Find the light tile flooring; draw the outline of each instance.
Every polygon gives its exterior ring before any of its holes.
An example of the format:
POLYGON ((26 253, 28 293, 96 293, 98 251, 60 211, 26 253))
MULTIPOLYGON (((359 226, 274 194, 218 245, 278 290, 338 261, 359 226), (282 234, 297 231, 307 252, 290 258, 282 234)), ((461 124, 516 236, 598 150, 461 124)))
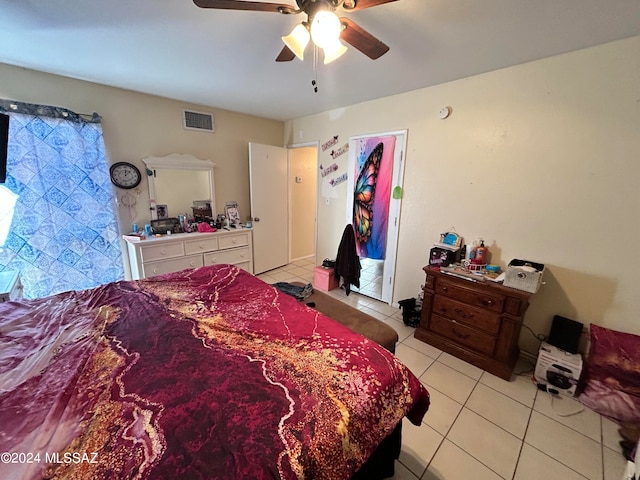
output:
POLYGON ((361 267, 360 284, 360 288, 353 287, 353 291, 359 292, 364 295, 378 299, 382 298, 382 279, 384 260, 373 260, 366 258, 360 258, 361 267))
MULTIPOLYGON (((401 455, 393 478, 397 480, 498 480, 503 479, 512 480, 620 480, 626 463, 620 452, 617 424, 587 409, 577 413, 583 407, 576 401, 566 397, 553 397, 535 387, 525 372, 534 366, 522 360, 516 368, 517 374, 508 382, 414 338, 414 329, 404 325, 399 309, 356 293, 346 296, 343 290, 332 290, 329 294, 392 326, 400 334, 395 354, 425 385, 431 394, 431 406, 419 428, 405 420, 401 455)), ((268 283, 281 281, 313 283, 314 260, 310 257, 257 276, 268 283)))

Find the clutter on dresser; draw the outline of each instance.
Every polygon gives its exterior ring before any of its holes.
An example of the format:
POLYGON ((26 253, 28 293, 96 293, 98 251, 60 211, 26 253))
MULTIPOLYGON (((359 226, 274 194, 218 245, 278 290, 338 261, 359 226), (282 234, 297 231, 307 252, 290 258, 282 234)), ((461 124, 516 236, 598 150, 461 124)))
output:
POLYGON ((544 264, 534 262, 525 260, 513 259, 509 264, 505 272, 504 285, 508 287, 514 288, 532 293, 536 293, 542 283, 542 279, 545 268, 544 264))
POLYGON ((429 265, 442 266, 446 267, 452 264, 460 262, 461 256, 461 250, 462 238, 457 233, 449 231, 441 234, 439 242, 433 244, 429 256, 429 265))
POLYGON ((235 228, 241 223, 241 218, 237 201, 230 201, 225 203, 225 214, 229 224, 228 226, 235 228))
POLYGON ((175 217, 170 217, 168 218, 159 219, 155 220, 151 220, 151 229, 153 234, 161 234, 182 233, 182 228, 179 219, 175 217))

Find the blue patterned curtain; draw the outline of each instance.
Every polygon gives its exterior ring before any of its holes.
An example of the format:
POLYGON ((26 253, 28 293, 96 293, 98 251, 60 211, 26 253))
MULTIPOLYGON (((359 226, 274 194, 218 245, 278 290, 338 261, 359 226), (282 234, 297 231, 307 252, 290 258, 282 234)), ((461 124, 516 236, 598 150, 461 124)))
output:
POLYGON ((105 155, 100 118, 96 113, 89 117, 60 108, 0 100, 0 111, 10 116, 7 174, 6 184, 0 186, 0 271, 16 270, 20 272, 26 298, 37 298, 65 291, 85 289, 124 278, 118 231, 107 161, 105 155))

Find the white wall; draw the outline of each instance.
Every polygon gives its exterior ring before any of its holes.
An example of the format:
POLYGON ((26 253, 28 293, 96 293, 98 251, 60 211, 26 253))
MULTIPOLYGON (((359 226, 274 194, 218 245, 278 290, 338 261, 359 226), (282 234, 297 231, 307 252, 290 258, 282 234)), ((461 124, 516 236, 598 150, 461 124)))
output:
MULTIPOLYGON (((481 236, 486 240, 494 262, 504 267, 514 257, 547 264, 546 284, 533 298, 524 322, 537 332, 547 334, 553 314, 628 332, 640 333, 640 260, 635 246, 640 239, 640 81, 640 36, 427 88, 290 121, 285 124, 285 143, 318 141, 322 144, 337 134, 343 145, 350 136, 408 128, 408 149, 406 153, 405 192, 402 209, 394 300, 416 295, 424 277, 421 267, 426 264, 429 249, 440 233, 452 227, 468 240, 481 236), (443 106, 452 106, 452 114, 444 121, 437 116, 443 106)), ((344 225, 347 186, 343 184, 332 190, 338 195, 327 204, 319 201, 317 258, 334 257, 344 225)), ((526 350, 537 351, 538 342, 523 328, 520 344, 526 350)), ((346 155, 338 159, 339 173, 346 171, 346 155)), ((330 163, 327 152, 321 152, 320 163, 330 163)))

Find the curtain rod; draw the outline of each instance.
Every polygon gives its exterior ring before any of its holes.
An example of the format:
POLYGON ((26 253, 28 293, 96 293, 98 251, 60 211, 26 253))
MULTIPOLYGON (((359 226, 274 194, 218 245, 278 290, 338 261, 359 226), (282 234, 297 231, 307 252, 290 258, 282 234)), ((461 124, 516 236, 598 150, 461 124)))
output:
POLYGON ((77 113, 65 108, 54 106, 33 104, 11 100, 4 99, 0 99, 0 110, 8 113, 12 112, 37 116, 44 116, 54 118, 62 118, 70 121, 92 123, 101 123, 101 116, 94 112, 93 114, 77 113))

